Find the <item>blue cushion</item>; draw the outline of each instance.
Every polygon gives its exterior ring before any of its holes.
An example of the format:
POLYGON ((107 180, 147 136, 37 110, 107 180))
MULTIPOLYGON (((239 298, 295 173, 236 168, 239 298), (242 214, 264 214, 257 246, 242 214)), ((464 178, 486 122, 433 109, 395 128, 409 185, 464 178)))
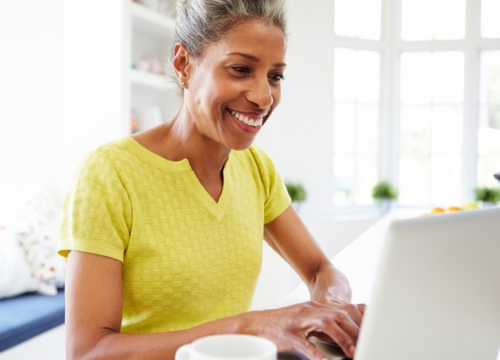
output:
POLYGON ((58 295, 52 296, 31 293, 12 298, 0 300, 0 352, 64 323, 65 304, 64 297, 64 291, 59 291, 58 295))

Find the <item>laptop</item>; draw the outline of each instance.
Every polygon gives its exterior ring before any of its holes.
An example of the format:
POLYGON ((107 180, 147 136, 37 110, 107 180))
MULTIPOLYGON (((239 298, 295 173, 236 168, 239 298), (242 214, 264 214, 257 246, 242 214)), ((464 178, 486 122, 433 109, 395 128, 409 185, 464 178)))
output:
MULTIPOLYGON (((380 261, 369 306, 365 314, 354 360, 496 360, 500 350, 500 208, 494 208, 436 215, 393 222, 389 228, 380 261)), ((331 359, 341 359, 346 358, 337 347, 315 341, 316 345, 331 359)))

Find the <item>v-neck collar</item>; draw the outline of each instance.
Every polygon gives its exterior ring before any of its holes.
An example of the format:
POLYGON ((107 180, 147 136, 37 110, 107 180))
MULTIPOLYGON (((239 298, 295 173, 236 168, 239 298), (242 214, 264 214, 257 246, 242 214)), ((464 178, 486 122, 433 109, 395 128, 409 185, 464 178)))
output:
POLYGON ((136 151, 133 152, 146 161, 154 163, 155 166, 170 172, 181 173, 185 173, 187 179, 191 190, 196 198, 213 216, 217 221, 221 221, 225 213, 228 209, 232 195, 231 177, 232 150, 230 153, 223 167, 223 185, 221 194, 217 203, 206 190, 198 179, 187 158, 179 161, 171 161, 151 151, 142 145, 136 140, 130 136, 125 136, 124 141, 129 143, 136 151))
POLYGON ((203 186, 197 177, 194 171, 192 170, 188 173, 188 177, 193 193, 195 193, 197 198, 206 209, 211 212, 214 217, 219 221, 221 221, 224 215, 227 210, 232 196, 230 174, 231 153, 223 166, 223 182, 222 191, 217 203, 203 186))

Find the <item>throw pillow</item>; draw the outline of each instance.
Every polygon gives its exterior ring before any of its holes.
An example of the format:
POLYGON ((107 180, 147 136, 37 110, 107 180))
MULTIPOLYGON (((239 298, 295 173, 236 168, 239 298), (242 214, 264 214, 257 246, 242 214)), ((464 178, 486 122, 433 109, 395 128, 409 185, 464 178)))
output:
POLYGON ((6 226, 0 226, 0 299, 16 296, 26 292, 36 291, 38 287, 38 282, 32 276, 32 270, 25 258, 25 254, 11 229, 7 229, 6 226))

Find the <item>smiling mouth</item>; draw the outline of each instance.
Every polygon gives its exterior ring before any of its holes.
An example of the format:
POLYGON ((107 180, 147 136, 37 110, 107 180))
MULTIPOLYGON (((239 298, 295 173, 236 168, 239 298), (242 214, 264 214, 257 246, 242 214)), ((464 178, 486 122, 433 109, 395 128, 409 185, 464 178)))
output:
POLYGON ((263 122, 263 117, 255 118, 244 115, 237 112, 231 109, 227 108, 228 112, 241 122, 242 122, 252 127, 253 127, 257 128, 261 126, 263 122))

